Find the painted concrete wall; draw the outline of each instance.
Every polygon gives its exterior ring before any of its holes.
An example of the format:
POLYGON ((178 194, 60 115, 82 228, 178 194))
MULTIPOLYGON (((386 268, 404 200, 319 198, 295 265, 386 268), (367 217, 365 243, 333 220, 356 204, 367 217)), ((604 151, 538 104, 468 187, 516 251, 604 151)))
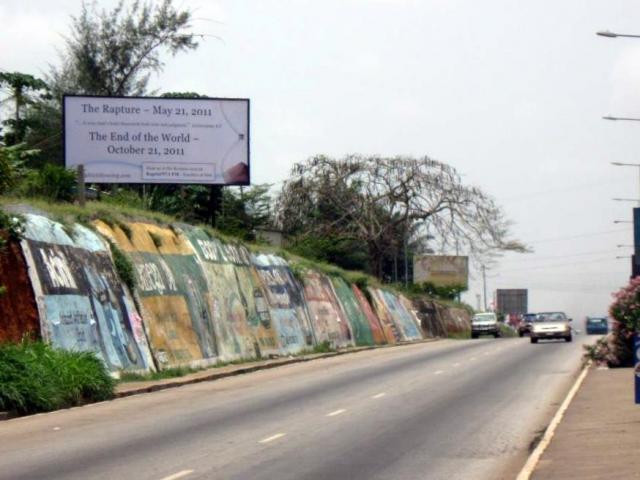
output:
POLYGON ((355 345, 353 334, 348 320, 337 298, 330 280, 326 276, 314 271, 306 271, 303 275, 304 294, 309 314, 317 343, 328 342, 335 347, 346 347, 355 345))
POLYGON ((295 353, 305 348, 313 346, 316 342, 305 302, 302 286, 296 279, 286 261, 280 257, 268 254, 259 254, 252 257, 253 265, 261 282, 265 289, 271 320, 278 334, 280 349, 286 353, 295 353))
POLYGON ((0 297, 0 339, 18 340, 25 331, 37 330, 43 338, 58 347, 95 352, 111 370, 144 370, 184 365, 199 366, 222 361, 291 354, 327 341, 336 347, 393 343, 465 330, 469 324, 467 312, 442 308, 430 302, 415 302, 384 289, 369 288, 365 294, 356 286, 311 270, 303 272, 300 282, 283 258, 269 254, 252 254, 243 245, 227 243, 210 235, 206 230, 187 225, 162 226, 144 222, 112 223, 94 221, 95 231, 80 225, 64 226, 43 216, 26 215, 25 235, 20 244, 23 256, 13 244, 11 259, 0 255, 0 283, 8 283, 9 291, 18 295, 0 297), (131 294, 118 278, 109 241, 131 261, 137 282, 131 294), (17 305, 25 308, 17 315, 23 323, 12 322, 6 318, 17 305))
POLYGON ((137 314, 130 296, 117 277, 108 247, 104 240, 88 228, 78 225, 69 228, 41 216, 27 214, 22 246, 38 308, 42 337, 53 345, 64 349, 95 352, 111 370, 145 370, 153 367, 145 336, 137 337, 137 314))
MULTIPOLYGON (((351 288, 357 301, 369 324, 375 344, 380 345, 386 344, 389 342, 385 333, 384 329, 380 320, 374 311, 372 306, 367 299, 363 291, 361 291, 357 285, 351 285, 351 288)), ((393 335, 392 331, 390 334, 393 335)))
POLYGON ((363 311, 361 306, 354 292, 348 284, 342 278, 332 278, 332 283, 340 305, 342 306, 346 319, 350 325, 354 341, 357 346, 363 346, 374 345, 374 340, 371 326, 367 317, 363 311))
POLYGON ((202 294, 206 289, 206 282, 198 261, 190 243, 176 231, 148 223, 134 222, 123 225, 108 225, 97 220, 96 228, 115 243, 131 260, 135 269, 137 280, 136 293, 152 351, 160 368, 184 365, 205 365, 217 361, 216 340, 211 321, 211 314, 208 303, 202 294))

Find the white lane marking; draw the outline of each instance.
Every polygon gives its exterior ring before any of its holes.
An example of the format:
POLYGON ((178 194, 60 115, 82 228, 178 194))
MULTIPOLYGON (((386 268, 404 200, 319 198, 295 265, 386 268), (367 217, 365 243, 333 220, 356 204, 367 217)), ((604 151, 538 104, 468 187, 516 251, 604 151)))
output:
POLYGON ((176 480, 180 478, 184 477, 194 472, 194 470, 184 470, 163 478, 160 480, 176 480))
POLYGON ((590 369, 591 361, 583 368, 581 373, 569 392, 547 428, 542 439, 529 457, 523 468, 518 475, 516 480, 528 480, 533 472, 540 458, 554 436, 556 428, 560 423, 565 413, 583 382, 590 369))
POLYGON ((287 434, 283 433, 278 433, 276 434, 271 436, 263 439, 258 442, 260 443, 268 443, 277 439, 284 437, 287 434))
POLYGON ((474 357, 471 357, 470 360, 472 361, 476 359, 475 355, 474 357))
POLYGON ((61 427, 53 427, 54 432, 55 431, 57 431, 61 430, 61 427))
POLYGON ((436 375, 439 375, 445 372, 443 370, 439 370, 433 373, 436 375))
POLYGON ((483 354, 485 355, 489 355, 491 352, 488 351, 483 354))
POLYGON ((457 362, 453 364, 453 367, 457 367, 461 365, 459 364, 461 363, 457 362))
POLYGON ((341 414, 347 411, 344 409, 338 409, 326 415, 328 417, 336 416, 341 414))
POLYGON ((386 394, 387 393, 383 392, 372 396, 371 398, 376 399, 380 398, 386 395, 386 394))

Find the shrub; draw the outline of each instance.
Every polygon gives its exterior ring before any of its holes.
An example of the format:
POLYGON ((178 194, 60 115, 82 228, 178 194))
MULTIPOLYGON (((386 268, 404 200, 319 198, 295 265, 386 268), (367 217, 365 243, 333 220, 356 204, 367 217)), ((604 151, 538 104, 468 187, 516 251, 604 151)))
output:
POLYGON ((0 344, 0 409, 20 414, 28 414, 54 410, 112 398, 115 384, 102 361, 90 352, 73 352, 54 348, 44 343, 25 340, 18 344, 0 344))
POLYGON ((633 338, 635 333, 637 333, 640 325, 640 277, 636 277, 631 280, 629 284, 614 295, 614 302, 610 305, 609 313, 615 322, 608 348, 612 351, 607 352, 607 363, 611 366, 633 366, 633 338))
POLYGON ((41 169, 29 171, 19 189, 20 193, 29 196, 41 197, 53 201, 62 201, 71 202, 75 199, 76 185, 76 172, 54 164, 45 164, 41 169))

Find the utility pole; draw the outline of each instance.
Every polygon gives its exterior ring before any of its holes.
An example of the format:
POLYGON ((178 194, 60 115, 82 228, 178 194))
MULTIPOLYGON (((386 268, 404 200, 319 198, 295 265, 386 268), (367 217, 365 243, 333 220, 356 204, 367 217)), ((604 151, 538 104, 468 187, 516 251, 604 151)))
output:
POLYGON ((487 297, 486 276, 486 270, 485 265, 482 265, 483 286, 483 297, 484 311, 487 311, 487 297))

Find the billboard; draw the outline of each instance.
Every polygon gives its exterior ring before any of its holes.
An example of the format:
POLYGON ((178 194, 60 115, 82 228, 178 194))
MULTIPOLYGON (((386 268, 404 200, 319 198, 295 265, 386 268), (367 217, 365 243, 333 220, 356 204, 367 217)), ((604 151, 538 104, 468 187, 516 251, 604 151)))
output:
POLYGON ((497 307, 496 309, 498 313, 517 315, 521 315, 528 312, 528 289, 497 289, 496 293, 497 307))
POLYGON ((246 185, 250 184, 249 161, 249 99, 122 97, 106 97, 65 95, 64 100, 64 117, 65 165, 69 168, 84 164, 86 183, 149 183, 246 185))
POLYGON ((429 255, 414 256, 414 283, 418 283, 429 282, 437 286, 443 287, 457 285, 464 285, 466 288, 468 284, 468 256, 429 255))

